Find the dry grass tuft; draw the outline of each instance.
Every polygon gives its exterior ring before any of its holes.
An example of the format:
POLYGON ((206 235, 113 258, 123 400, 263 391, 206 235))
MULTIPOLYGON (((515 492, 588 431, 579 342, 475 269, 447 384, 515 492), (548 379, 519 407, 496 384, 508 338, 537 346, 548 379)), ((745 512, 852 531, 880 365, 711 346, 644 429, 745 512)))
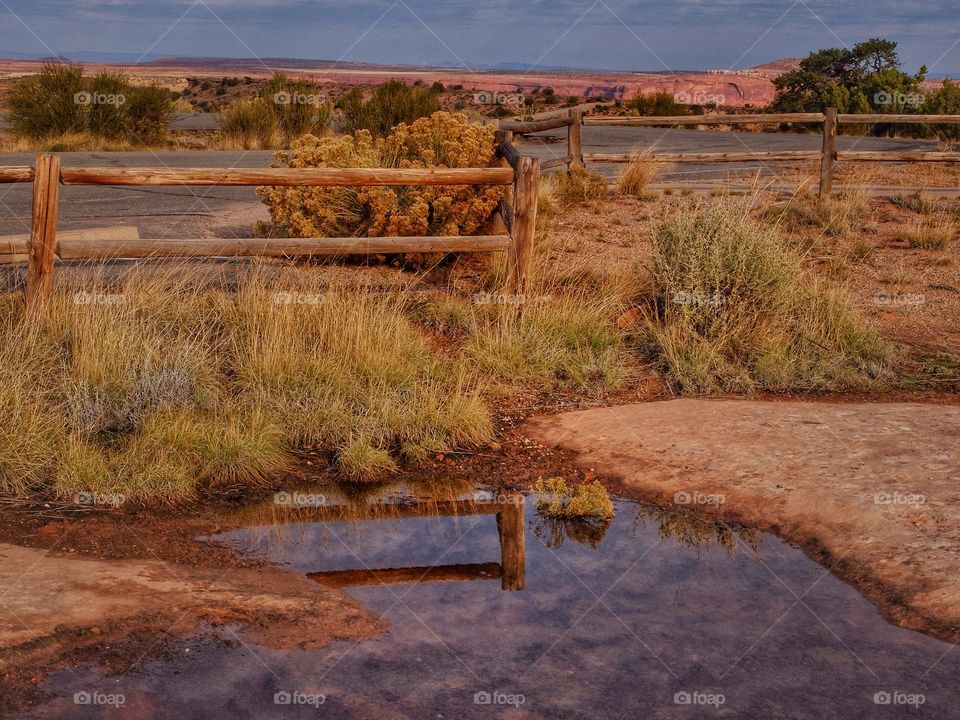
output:
POLYGON ((550 194, 557 206, 563 208, 585 202, 598 201, 605 199, 608 193, 607 180, 602 176, 582 168, 574 168, 566 173, 561 172, 548 175, 540 185, 548 185, 546 192, 550 194))
POLYGON ((958 236, 958 226, 954 221, 947 219, 934 220, 922 218, 910 224, 905 231, 905 235, 908 245, 912 248, 940 250, 951 244, 958 236))
POLYGON ((652 180, 656 174, 664 169, 664 163, 656 161, 643 153, 635 153, 629 162, 621 169, 618 178, 618 192, 622 195, 628 195, 645 199, 650 195, 646 190, 647 186, 652 180))
POLYGON ((612 519, 614 515, 613 504, 606 490, 599 481, 581 484, 575 488, 570 488, 562 477, 541 479, 535 484, 534 491, 543 496, 536 504, 537 513, 545 517, 559 519, 588 519, 606 521, 612 519))

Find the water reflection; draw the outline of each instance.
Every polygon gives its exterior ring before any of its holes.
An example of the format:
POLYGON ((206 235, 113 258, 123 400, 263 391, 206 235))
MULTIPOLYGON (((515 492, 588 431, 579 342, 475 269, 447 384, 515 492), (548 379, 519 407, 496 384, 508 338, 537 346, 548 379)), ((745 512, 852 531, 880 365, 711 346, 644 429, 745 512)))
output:
POLYGON ((463 581, 470 580, 500 579, 504 591, 518 591, 523 589, 525 576, 524 496, 520 494, 480 496, 469 499, 453 500, 411 500, 365 507, 345 506, 324 507, 319 515, 341 520, 373 520, 448 516, 461 517, 495 514, 501 555, 501 563, 494 562, 386 568, 368 568, 312 572, 307 574, 309 578, 323 584, 340 587, 403 583, 463 581), (370 507, 377 507, 377 512, 372 515, 370 507))
MULTIPOLYGON (((525 495, 478 489, 468 483, 448 484, 426 481, 373 485, 335 484, 285 491, 260 504, 246 507, 232 519, 238 527, 245 527, 253 549, 261 552, 293 542, 310 541, 305 533, 320 526, 324 550, 334 526, 361 536, 376 531, 369 523, 443 517, 458 519, 488 515, 495 516, 501 561, 371 566, 356 557, 355 567, 332 569, 311 568, 306 575, 318 583, 338 588, 417 583, 458 582, 499 579, 503 591, 519 591, 525 587, 525 495)), ((656 525, 661 540, 672 539, 681 545, 700 548, 716 545, 731 553, 736 551, 738 540, 756 551, 760 533, 720 522, 703 521, 689 514, 644 503, 632 505, 619 502, 618 506, 635 508, 631 534, 636 535, 648 524, 656 525)), ((535 501, 531 524, 535 538, 548 549, 559 550, 567 539, 590 549, 597 549, 614 523, 608 518, 558 518, 540 512, 542 503, 535 501)))
POLYGON ((737 552, 738 540, 756 553, 759 549, 761 534, 753 529, 720 521, 713 522, 697 518, 688 513, 645 504, 637 505, 633 526, 634 534, 649 523, 657 525, 660 538, 665 540, 671 539, 681 545, 691 547, 704 547, 717 545, 731 553, 737 552))
POLYGON ((567 538, 591 548, 596 548, 603 539, 613 522, 606 520, 574 518, 558 518, 539 515, 533 527, 536 538, 545 544, 549 549, 559 549, 567 538))
POLYGON ((206 642, 175 660, 154 662, 137 672, 114 678, 95 666, 71 667, 44 685, 63 699, 45 717, 95 718, 97 708, 72 704, 73 693, 106 686, 126 694, 129 717, 249 718, 318 717, 316 707, 276 706, 277 693, 321 693, 325 698, 320 715, 335 720, 450 718, 477 720, 504 718, 608 719, 729 717, 834 720, 955 716, 960 702, 960 656, 946 644, 890 624, 855 589, 777 538, 643 504, 618 501, 611 524, 549 523, 535 513, 535 496, 511 506, 527 513, 524 520, 495 506, 506 498, 467 487, 429 497, 422 487, 394 485, 354 492, 333 488, 303 488, 305 495, 323 495, 323 507, 285 507, 271 501, 254 511, 244 510, 223 524, 235 526, 212 540, 343 587, 359 602, 391 624, 388 634, 306 650, 206 642), (503 592, 495 580, 498 569, 503 582, 511 541, 518 548, 526 524, 534 531, 525 538, 520 592, 503 592), (925 695, 924 707, 878 707, 874 697, 895 691, 925 695), (725 696, 722 708, 677 703, 693 693, 725 696), (522 707, 497 707, 476 698, 524 697, 522 707), (136 714, 162 697, 162 714, 136 714), (763 563, 752 555, 762 541, 763 563))

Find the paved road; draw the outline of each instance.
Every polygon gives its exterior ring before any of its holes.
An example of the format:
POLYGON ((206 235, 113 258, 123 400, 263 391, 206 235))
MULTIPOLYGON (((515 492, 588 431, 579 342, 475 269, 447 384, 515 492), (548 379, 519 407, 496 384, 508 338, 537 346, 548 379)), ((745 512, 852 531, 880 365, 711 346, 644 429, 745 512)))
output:
MULTIPOLYGON (((193 187, 123 188, 74 186, 61 188, 60 228, 77 229, 107 225, 136 224, 144 237, 198 237, 248 234, 255 218, 264 215, 252 188, 193 187)), ((764 133, 716 132, 646 128, 586 127, 584 133, 584 152, 627 152, 632 149, 654 146, 662 152, 715 152, 751 150, 755 151, 820 149, 820 136, 764 133)), ((273 153, 263 151, 250 152, 70 153, 62 155, 64 166, 156 167, 270 167, 273 153)), ((32 188, 28 185, 0 185, 0 235, 29 231, 32 188)), ((753 163, 714 165, 686 165, 674 169, 665 179, 676 180, 713 179, 763 166, 753 163)), ((924 141, 840 137, 839 147, 872 150, 935 149, 935 143, 924 141)), ((562 156, 566 151, 565 133, 554 131, 538 135, 521 145, 522 151, 545 159, 562 156), (553 136, 557 142, 544 142, 553 136)), ((31 154, 0 153, 0 165, 29 165, 34 161, 31 154)), ((591 166, 613 178, 618 166, 591 166)))
MULTIPOLYGON (((59 228, 66 230, 115 225, 137 225, 143 238, 187 238, 239 234, 244 227, 248 236, 253 224, 247 219, 257 202, 254 188, 236 187, 124 187, 66 186, 61 188, 59 228)), ((146 167, 262 168, 271 166, 273 159, 270 151, 244 152, 208 152, 66 153, 61 156, 64 167, 146 167)), ((29 232, 32 190, 30 184, 0 185, 0 235, 29 232)), ((0 152, 0 165, 29 165, 33 163, 33 155, 0 152)))
MULTIPOLYGON (((178 113, 174 117, 170 125, 172 130, 216 130, 218 127, 218 122, 219 114, 211 113, 178 113)), ((0 130, 6 130, 11 126, 4 116, 0 114, 0 130)))

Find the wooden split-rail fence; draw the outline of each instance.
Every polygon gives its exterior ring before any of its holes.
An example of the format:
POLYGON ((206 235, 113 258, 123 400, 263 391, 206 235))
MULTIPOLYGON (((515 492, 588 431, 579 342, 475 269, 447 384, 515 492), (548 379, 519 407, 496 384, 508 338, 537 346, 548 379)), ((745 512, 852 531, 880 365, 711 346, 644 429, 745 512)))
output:
POLYGON ((822 199, 832 194, 834 176, 838 162, 909 162, 960 163, 960 153, 947 152, 897 151, 838 151, 836 139, 839 125, 891 124, 960 125, 960 115, 844 114, 840 114, 836 108, 828 108, 825 113, 724 114, 677 116, 587 116, 582 109, 575 108, 566 115, 537 121, 501 121, 499 127, 504 139, 511 142, 513 135, 524 135, 568 127, 567 154, 542 163, 540 168, 543 172, 563 167, 569 168, 582 167, 588 163, 628 163, 640 154, 653 160, 668 163, 693 163, 697 164, 745 162, 820 161, 820 179, 819 194, 822 199), (757 125, 782 125, 787 124, 819 124, 823 126, 821 150, 715 153, 636 153, 618 154, 600 153, 584 154, 582 150, 582 127, 589 126, 667 127, 757 125))
POLYGON ((897 152, 837 151, 837 127, 844 124, 960 124, 960 115, 839 114, 833 107, 822 113, 615 117, 589 117, 579 107, 562 116, 538 121, 502 121, 496 135, 501 167, 455 169, 325 168, 216 169, 126 168, 65 168, 56 154, 38 155, 35 166, 0 167, 0 183, 33 183, 32 222, 30 236, 13 236, 0 242, 0 261, 26 259, 28 264, 25 296, 30 308, 43 308, 52 291, 56 260, 117 259, 156 257, 310 257, 398 253, 507 252, 508 264, 505 289, 523 298, 532 264, 540 175, 545 171, 583 167, 587 163, 627 163, 638 154, 583 154, 583 126, 705 126, 819 124, 823 126, 822 150, 799 151, 643 154, 651 159, 671 163, 716 163, 820 160, 820 197, 830 197, 838 161, 960 163, 960 152, 897 152), (185 239, 141 239, 134 233, 57 232, 60 185, 143 186, 348 186, 505 185, 507 194, 497 213, 495 225, 503 234, 477 236, 185 239), (521 154, 513 143, 513 136, 567 128, 567 155, 544 161, 521 154))
POLYGON ((28 263, 25 296, 28 307, 42 309, 52 293, 56 258, 67 260, 161 258, 250 257, 254 256, 291 258, 399 253, 507 252, 506 290, 522 298, 531 268, 541 167, 537 158, 521 157, 508 142, 500 148, 501 167, 447 169, 443 168, 413 169, 373 168, 351 169, 301 168, 240 169, 102 168, 62 168, 59 155, 38 155, 34 167, 0 167, 0 183, 33 183, 31 235, 7 238, 0 246, 0 259, 25 259, 28 263), (107 235, 85 232, 57 233, 60 185, 141 186, 405 186, 497 185, 506 187, 505 198, 497 212, 495 227, 505 230, 502 234, 471 236, 179 239, 140 239, 135 235, 107 235))

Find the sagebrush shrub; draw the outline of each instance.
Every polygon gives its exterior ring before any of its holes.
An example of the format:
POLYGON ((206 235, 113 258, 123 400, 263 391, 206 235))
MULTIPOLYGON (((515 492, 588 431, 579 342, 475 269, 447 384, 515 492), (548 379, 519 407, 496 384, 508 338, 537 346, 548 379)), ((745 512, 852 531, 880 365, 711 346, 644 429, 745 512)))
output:
POLYGON ((43 66, 39 73, 21 78, 11 88, 7 101, 10 123, 16 136, 34 139, 43 139, 78 133, 89 133, 95 137, 116 140, 129 140, 150 144, 158 144, 167 138, 174 105, 171 93, 159 85, 134 86, 125 74, 102 72, 87 78, 82 66, 52 63, 43 66))
POLYGON ((738 202, 704 207, 666 218, 655 232, 651 273, 653 286, 647 299, 645 337, 650 353, 683 392, 701 393, 800 390, 834 390, 861 387, 879 375, 889 350, 873 329, 854 314, 843 289, 824 282, 805 268, 801 259, 787 247, 777 230, 758 223, 744 204, 738 202))
POLYGON ((411 123, 420 118, 429 116, 440 110, 438 96, 442 91, 435 87, 427 88, 409 86, 398 80, 392 80, 375 87, 370 100, 365 100, 363 92, 360 88, 354 88, 341 98, 337 106, 341 113, 343 128, 347 133, 354 133, 359 130, 366 130, 376 137, 381 137, 387 134, 396 126, 402 123, 411 123))

